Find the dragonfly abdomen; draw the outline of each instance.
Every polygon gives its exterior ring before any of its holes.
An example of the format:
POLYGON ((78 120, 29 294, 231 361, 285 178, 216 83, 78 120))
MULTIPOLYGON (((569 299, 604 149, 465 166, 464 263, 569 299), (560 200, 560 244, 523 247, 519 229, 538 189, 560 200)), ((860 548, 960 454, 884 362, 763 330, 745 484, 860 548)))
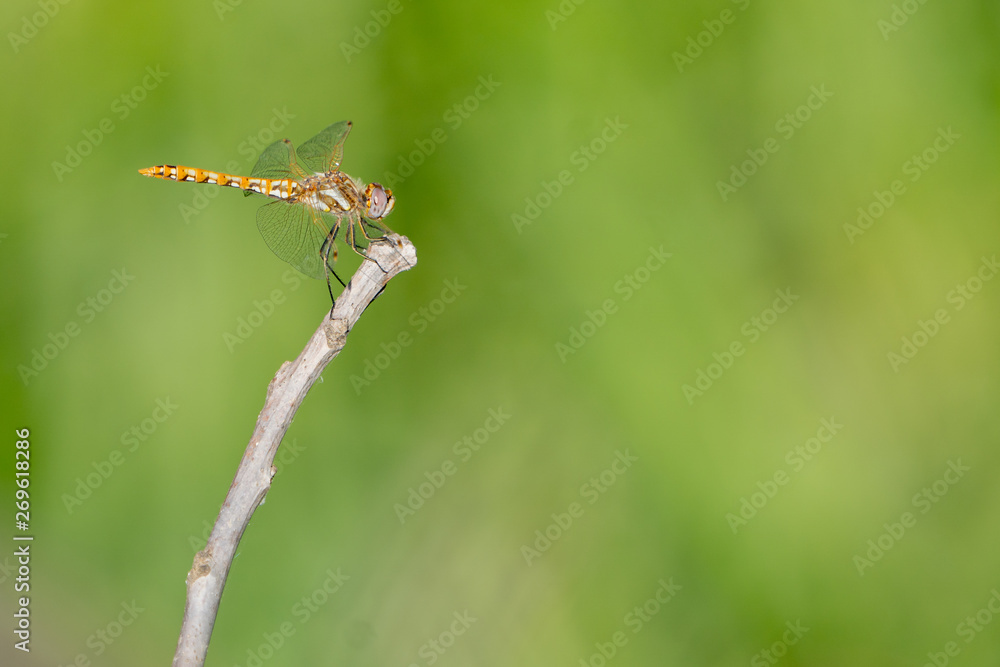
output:
POLYGON ((301 187, 297 182, 290 179, 271 179, 241 176, 189 167, 172 165, 158 165, 138 171, 144 175, 150 177, 185 182, 206 183, 235 188, 261 194, 280 199, 287 199, 292 196, 298 194, 301 187))

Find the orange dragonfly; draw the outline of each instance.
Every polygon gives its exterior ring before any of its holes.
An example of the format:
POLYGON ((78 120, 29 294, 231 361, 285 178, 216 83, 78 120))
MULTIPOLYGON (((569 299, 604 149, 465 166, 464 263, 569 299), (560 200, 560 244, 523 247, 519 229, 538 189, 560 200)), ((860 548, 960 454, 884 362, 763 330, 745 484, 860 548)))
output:
POLYGON ((288 139, 274 142, 262 152, 250 176, 239 176, 184 166, 160 165, 138 170, 145 176, 169 180, 213 184, 241 189, 245 195, 261 194, 276 200, 263 205, 257 212, 257 226, 267 245, 277 256, 305 275, 317 279, 326 279, 332 300, 331 273, 344 285, 331 266, 337 259, 336 237, 342 225, 346 224, 345 241, 361 256, 367 258, 356 231, 369 243, 382 240, 392 231, 381 222, 392 210, 395 202, 391 190, 378 183, 365 184, 340 170, 344 143, 352 127, 351 121, 343 121, 330 126, 295 149, 288 139))

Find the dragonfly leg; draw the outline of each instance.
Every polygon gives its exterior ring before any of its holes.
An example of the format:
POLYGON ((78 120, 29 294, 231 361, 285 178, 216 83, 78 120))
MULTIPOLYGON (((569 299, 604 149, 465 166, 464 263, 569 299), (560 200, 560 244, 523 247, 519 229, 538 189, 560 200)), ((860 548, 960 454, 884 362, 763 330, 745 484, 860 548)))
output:
POLYGON ((361 230, 365 237, 369 242, 382 241, 386 240, 386 235, 392 231, 389 228, 380 222, 371 221, 363 217, 362 216, 360 226, 361 230), (369 235, 365 228, 367 226, 380 234, 380 236, 374 237, 369 235))
POLYGON ((330 262, 329 257, 332 250, 333 260, 336 263, 337 253, 336 245, 334 239, 339 227, 335 225, 326 238, 320 250, 320 255, 324 268, 328 290, 331 300, 331 319, 335 304, 330 277, 331 273, 342 286, 346 288, 345 284, 333 268, 330 262))
POLYGON ((333 295, 332 288, 328 275, 327 280, 328 290, 331 300, 331 307, 329 315, 329 319, 333 320, 333 313, 336 303, 333 295))
POLYGON ((368 236, 364 229, 363 224, 364 218, 349 220, 349 225, 346 234, 346 241, 354 250, 358 254, 364 258, 375 263, 384 274, 389 272, 375 259, 368 254, 364 249, 358 245, 354 230, 355 224, 362 229, 362 233, 369 242, 380 240, 384 237, 374 239, 368 236))

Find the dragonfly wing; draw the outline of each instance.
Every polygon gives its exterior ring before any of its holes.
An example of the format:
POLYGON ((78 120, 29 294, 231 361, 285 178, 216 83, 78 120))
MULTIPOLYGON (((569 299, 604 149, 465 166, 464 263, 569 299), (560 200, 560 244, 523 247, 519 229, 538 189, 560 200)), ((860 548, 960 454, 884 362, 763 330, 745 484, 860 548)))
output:
MULTIPOLYGON (((290 141, 286 139, 272 143, 264 149, 252 171, 250 176, 275 180, 284 179, 290 179, 301 181, 306 175, 297 163, 295 151, 290 141)), ((250 191, 244 191, 246 196, 254 193, 250 191)))
MULTIPOLYGON (((317 211, 307 206, 283 201, 275 201, 260 207, 257 216, 257 226, 267 246, 280 258, 305 275, 317 279, 325 279, 327 275, 320 252, 328 234, 339 221, 335 216, 317 211)), ((333 258, 332 253, 328 260, 332 264, 333 258)))
POLYGON ((299 146, 298 151, 299 164, 306 169, 315 173, 321 173, 338 170, 343 159, 343 146, 352 126, 351 121, 343 121, 331 125, 315 136, 299 146))

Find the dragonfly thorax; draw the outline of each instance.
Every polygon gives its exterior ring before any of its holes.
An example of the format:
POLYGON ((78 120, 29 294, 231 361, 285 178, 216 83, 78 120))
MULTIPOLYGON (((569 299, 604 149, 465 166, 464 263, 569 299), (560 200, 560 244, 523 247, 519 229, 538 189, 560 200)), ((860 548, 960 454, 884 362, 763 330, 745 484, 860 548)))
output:
POLYGON ((361 195, 352 180, 341 172, 330 172, 312 175, 303 181, 303 192, 297 200, 319 210, 327 212, 347 212, 357 209, 361 203, 361 195))

